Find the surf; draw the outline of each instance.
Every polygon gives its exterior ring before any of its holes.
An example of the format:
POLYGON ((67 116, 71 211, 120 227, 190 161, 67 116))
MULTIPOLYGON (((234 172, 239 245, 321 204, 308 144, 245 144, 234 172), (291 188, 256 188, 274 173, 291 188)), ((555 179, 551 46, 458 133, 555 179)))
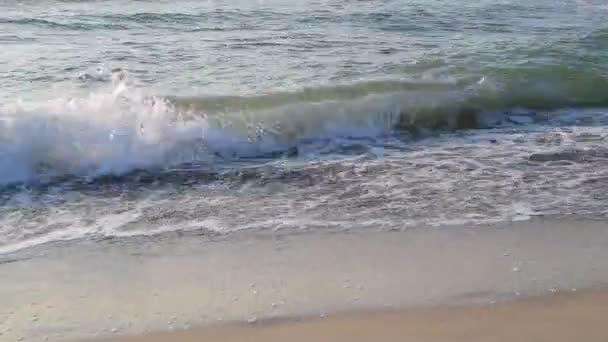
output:
POLYGON ((0 109, 0 184, 20 182, 38 182, 65 175, 92 177, 123 174, 135 170, 156 169, 191 163, 217 163, 241 159, 295 156, 301 151, 315 154, 313 141, 372 141, 398 134, 403 141, 458 130, 472 130, 539 125, 606 124, 604 111, 584 111, 596 108, 608 108, 608 79, 600 74, 561 67, 545 67, 541 69, 501 71, 449 82, 422 82, 387 80, 370 81, 329 87, 306 88, 298 92, 277 92, 254 96, 194 96, 150 95, 133 85, 120 69, 120 75, 85 96, 26 102, 21 100, 3 104, 0 109))

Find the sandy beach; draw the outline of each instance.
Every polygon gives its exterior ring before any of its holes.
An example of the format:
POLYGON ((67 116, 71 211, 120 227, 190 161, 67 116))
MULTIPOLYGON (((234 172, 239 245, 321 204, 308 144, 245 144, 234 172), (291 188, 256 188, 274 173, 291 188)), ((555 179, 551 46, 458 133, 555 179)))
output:
POLYGON ((162 342, 167 341, 180 342, 213 341, 235 342, 240 341, 264 342, 292 341, 296 342, 323 341, 353 341, 357 342, 372 341, 392 341, 465 342, 479 341, 490 342, 535 341, 569 342, 578 340, 590 342, 608 342, 608 329, 605 324, 608 313, 608 290, 589 290, 575 293, 558 294, 493 305, 444 307, 377 313, 343 314, 321 319, 310 319, 295 321, 274 322, 195 329, 171 333, 107 339, 99 340, 106 342, 162 342))
POLYGON ((155 238, 138 238, 50 245, 4 258, 0 267, 0 331, 3 341, 94 341, 135 335, 134 341, 165 341, 220 340, 224 341, 301 340, 355 341, 372 340, 402 340, 404 335, 419 336, 418 341, 493 341, 486 336, 494 336, 497 340, 554 341, 566 341, 573 336, 599 341, 604 331, 608 294, 584 289, 608 289, 608 230, 603 222, 536 220, 531 222, 390 231, 361 232, 240 234, 221 237, 167 235, 155 238))

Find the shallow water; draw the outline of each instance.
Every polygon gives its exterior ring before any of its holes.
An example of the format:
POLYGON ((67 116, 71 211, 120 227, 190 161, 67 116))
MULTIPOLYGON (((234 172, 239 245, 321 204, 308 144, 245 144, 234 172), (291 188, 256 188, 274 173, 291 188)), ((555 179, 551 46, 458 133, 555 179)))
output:
POLYGON ((109 1, 102 2, 80 1, 28 1, 0 4, 0 73, 0 254, 51 241, 159 234, 170 230, 218 234, 248 229, 377 229, 400 230, 408 227, 523 220, 538 216, 572 215, 605 220, 608 167, 608 44, 607 5, 602 0, 465 1, 361 1, 348 4, 337 1, 109 1))

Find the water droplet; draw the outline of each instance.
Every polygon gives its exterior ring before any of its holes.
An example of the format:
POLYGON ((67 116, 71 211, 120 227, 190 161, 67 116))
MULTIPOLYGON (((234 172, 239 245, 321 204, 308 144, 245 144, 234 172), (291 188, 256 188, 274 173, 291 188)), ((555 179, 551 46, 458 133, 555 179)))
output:
POLYGON ((272 304, 271 302, 271 307, 274 308, 275 308, 279 305, 278 304, 273 302, 272 304))
POLYGON ((556 293, 557 291, 558 290, 554 288, 550 288, 549 291, 552 293, 556 293))
POLYGON ((114 334, 118 332, 118 328, 112 328, 111 331, 111 333, 115 333, 114 334))
POLYGON ((520 296, 520 292, 516 291, 515 294, 516 296, 520 296))
POLYGON ((514 267, 513 267, 512 271, 515 272, 519 272, 520 270, 520 268, 516 266, 514 267))
POLYGON ((491 300, 489 304, 493 305, 497 303, 495 302, 497 301, 493 300, 492 301, 491 300))
POLYGON ((37 322, 39 320, 38 316, 34 315, 31 319, 32 322, 37 322))
POLYGON ((572 288, 571 290, 572 292, 576 292, 578 290, 576 288, 572 288))
POLYGON ((255 316, 250 318, 249 318, 247 322, 250 324, 253 324, 257 322, 257 318, 255 316))

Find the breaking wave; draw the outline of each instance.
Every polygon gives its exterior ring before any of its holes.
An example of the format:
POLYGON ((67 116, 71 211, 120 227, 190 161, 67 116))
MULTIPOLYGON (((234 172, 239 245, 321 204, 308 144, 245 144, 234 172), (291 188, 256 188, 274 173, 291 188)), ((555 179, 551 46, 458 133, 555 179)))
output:
POLYGON ((486 76, 464 79, 449 83, 438 83, 414 81, 375 81, 343 86, 312 88, 293 93, 276 93, 254 97, 225 96, 211 97, 150 96, 128 85, 126 77, 116 77, 108 87, 85 96, 34 102, 17 101, 0 106, 0 183, 37 182, 64 175, 91 177, 126 173, 137 169, 159 169, 187 163, 208 163, 245 158, 265 158, 315 152, 315 141, 326 142, 365 139, 369 141, 396 134, 407 139, 430 133, 462 129, 476 129, 545 124, 606 124, 604 116, 580 116, 580 108, 608 108, 608 79, 604 75, 561 67, 547 67, 540 69, 526 69, 489 71, 486 76), (567 109, 568 115, 557 115, 553 111, 567 109))

